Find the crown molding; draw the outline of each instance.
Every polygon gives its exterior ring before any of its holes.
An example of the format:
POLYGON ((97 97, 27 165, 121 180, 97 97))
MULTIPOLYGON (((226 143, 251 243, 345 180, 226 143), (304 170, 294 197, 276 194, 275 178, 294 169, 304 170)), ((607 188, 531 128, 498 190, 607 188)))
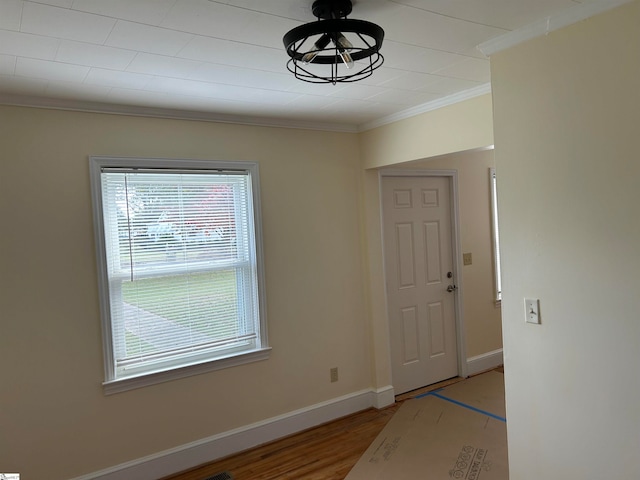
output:
POLYGON ((410 108, 394 114, 360 125, 357 132, 361 132, 369 130, 388 124, 409 118, 467 100, 492 92, 490 82, 476 87, 462 91, 418 106, 410 108))
POLYGON ((163 108, 81 101, 43 97, 0 94, 0 105, 16 106, 81 112, 168 119, 236 124, 241 125, 326 131, 342 133, 358 133, 415 116, 492 92, 490 82, 482 85, 423 104, 361 125, 343 124, 286 119, 266 118, 224 114, 213 112, 201 112, 185 110, 176 110, 163 108))
POLYGON ((328 131, 344 133, 358 133, 357 126, 349 124, 328 123, 288 119, 266 118, 224 114, 212 112, 201 112, 185 110, 177 110, 162 108, 137 106, 118 104, 109 104, 97 102, 88 102, 40 97, 0 94, 0 105, 17 106, 94 113, 144 117, 236 124, 247 126, 255 126, 328 131))
POLYGON ((586 19, 635 0, 599 0, 591 3, 584 3, 545 18, 518 29, 492 39, 482 43, 477 47, 484 55, 489 56, 509 48, 525 41, 547 34, 551 32, 586 19))
POLYGON ((342 133, 358 133, 402 120, 492 92, 490 82, 479 86, 460 92, 359 125, 306 121, 287 119, 266 118, 184 110, 177 110, 162 108, 80 101, 42 97, 0 94, 0 105, 16 106, 81 112, 169 119, 236 124, 240 125, 327 131, 342 133))

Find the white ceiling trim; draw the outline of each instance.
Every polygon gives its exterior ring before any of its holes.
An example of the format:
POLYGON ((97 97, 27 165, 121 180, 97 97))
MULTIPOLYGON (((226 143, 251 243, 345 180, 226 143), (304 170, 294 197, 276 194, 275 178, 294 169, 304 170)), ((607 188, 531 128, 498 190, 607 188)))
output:
POLYGON ((341 124, 269 118, 263 118, 222 114, 211 112, 202 112, 103 103, 14 95, 0 94, 0 104, 7 105, 75 111, 110 114, 212 122, 271 127, 291 128, 349 133, 358 133, 409 118, 492 92, 490 82, 476 87, 454 94, 360 125, 341 124))
POLYGON ((486 94, 491 92, 491 84, 487 83, 482 85, 423 104, 361 125, 358 129, 359 133, 365 131, 412 117, 473 98, 486 94))
POLYGON ((578 22, 635 0, 600 0, 595 2, 582 4, 581 5, 548 17, 528 25, 524 27, 494 38, 480 44, 478 48, 484 55, 489 56, 509 48, 523 42, 549 33, 553 31, 578 22))
POLYGON ((135 106, 94 102, 87 102, 39 97, 0 94, 0 105, 16 106, 96 113, 145 117, 238 124, 242 125, 287 128, 328 131, 346 133, 358 133, 359 129, 355 125, 270 118, 265 118, 231 115, 212 112, 201 112, 150 107, 135 106))

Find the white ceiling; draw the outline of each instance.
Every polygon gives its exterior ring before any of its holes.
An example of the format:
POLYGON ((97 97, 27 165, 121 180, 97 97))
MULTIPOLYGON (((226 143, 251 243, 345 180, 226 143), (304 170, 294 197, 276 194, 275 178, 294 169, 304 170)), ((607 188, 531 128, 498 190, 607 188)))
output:
POLYGON ((376 22, 386 31, 381 53, 385 56, 385 64, 370 77, 353 84, 309 84, 296 79, 286 69, 287 58, 281 38, 291 28, 314 20, 310 0, 0 0, 0 102, 147 114, 159 114, 254 123, 349 130, 360 130, 447 100, 487 91, 490 78, 489 61, 476 46, 532 23, 598 0, 355 0, 351 18, 376 22))

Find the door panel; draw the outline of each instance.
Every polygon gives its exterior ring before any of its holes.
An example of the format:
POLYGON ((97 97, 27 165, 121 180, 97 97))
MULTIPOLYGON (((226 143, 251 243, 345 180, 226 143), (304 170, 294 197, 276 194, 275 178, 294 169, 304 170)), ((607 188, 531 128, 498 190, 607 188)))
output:
POLYGON ((445 321, 443 313, 443 306, 441 302, 436 302, 427 305, 427 316, 429 324, 429 336, 431 345, 430 352, 430 358, 446 354, 445 337, 445 321))
POLYGON ((397 270, 399 279, 399 288, 411 288, 415 287, 415 260, 413 240, 413 226, 410 222, 403 224, 397 224, 396 227, 398 266, 397 270))
POLYGON ((404 364, 412 363, 419 360, 418 330, 417 313, 416 307, 409 307, 401 310, 403 334, 404 338, 403 347, 404 364))
POLYGON ((447 292, 447 286, 454 283, 454 278, 447 278, 447 272, 453 272, 452 226, 450 188, 450 179, 446 177, 402 177, 384 176, 382 182, 384 248, 391 344, 392 370, 394 390, 398 394, 456 376, 458 371, 454 299, 455 292, 447 292))
POLYGON ((426 253, 426 283, 430 285, 440 283, 442 282, 440 256, 441 258, 440 239, 440 229, 439 222, 426 222, 424 225, 424 235, 423 244, 425 245, 426 253))

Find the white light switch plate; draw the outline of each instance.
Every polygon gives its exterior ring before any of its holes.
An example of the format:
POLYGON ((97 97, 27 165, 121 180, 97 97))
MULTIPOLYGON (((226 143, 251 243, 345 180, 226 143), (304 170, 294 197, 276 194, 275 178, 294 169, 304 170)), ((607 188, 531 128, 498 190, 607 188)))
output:
POLYGON ((525 322, 535 324, 540 324, 540 308, 539 299, 525 299, 525 315, 526 313, 525 322))

